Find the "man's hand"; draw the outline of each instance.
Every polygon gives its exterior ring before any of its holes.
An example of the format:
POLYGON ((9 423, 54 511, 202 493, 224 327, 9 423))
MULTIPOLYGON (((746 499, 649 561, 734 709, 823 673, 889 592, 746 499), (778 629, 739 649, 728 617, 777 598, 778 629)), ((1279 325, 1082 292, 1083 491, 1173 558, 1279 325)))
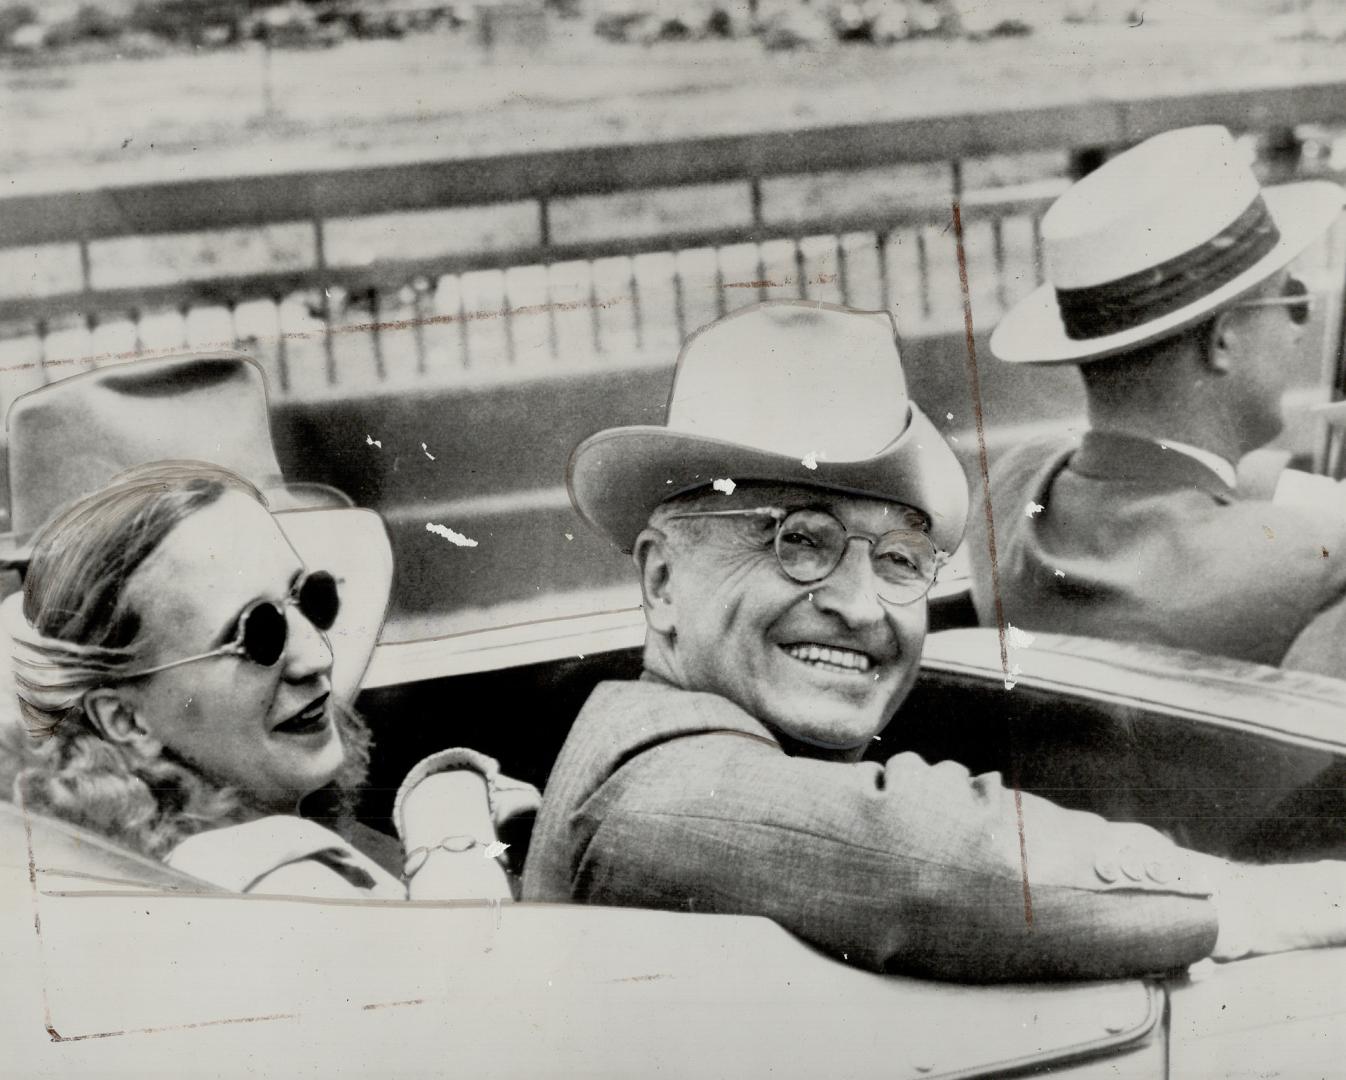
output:
POLYGON ((1259 866, 1225 863, 1213 873, 1214 901, 1218 911, 1219 933, 1213 958, 1220 961, 1292 950, 1346 944, 1346 863, 1333 861, 1311 863, 1259 866))

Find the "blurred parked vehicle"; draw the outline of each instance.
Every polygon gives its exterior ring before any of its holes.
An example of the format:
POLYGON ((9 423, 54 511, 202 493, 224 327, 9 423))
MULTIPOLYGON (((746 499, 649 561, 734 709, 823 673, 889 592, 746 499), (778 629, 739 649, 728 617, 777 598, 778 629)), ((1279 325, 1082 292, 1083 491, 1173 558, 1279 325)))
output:
POLYGON ((322 10, 296 0, 290 0, 286 4, 269 7, 250 20, 247 36, 264 42, 269 46, 282 48, 331 47, 346 37, 346 25, 339 20, 324 18, 322 10))
POLYGON ((132 11, 130 22, 135 29, 154 34, 167 40, 183 40, 194 45, 234 43, 240 39, 243 22, 248 10, 248 4, 242 0, 141 0, 132 11))

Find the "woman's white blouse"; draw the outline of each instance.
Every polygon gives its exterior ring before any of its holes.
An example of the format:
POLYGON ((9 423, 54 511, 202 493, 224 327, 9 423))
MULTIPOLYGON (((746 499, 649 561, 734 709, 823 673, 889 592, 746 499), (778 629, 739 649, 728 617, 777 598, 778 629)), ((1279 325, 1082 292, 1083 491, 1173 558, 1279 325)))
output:
POLYGON ((295 816, 277 815, 200 833, 177 845, 164 860, 169 866, 234 892, 276 894, 337 898, 406 899, 406 886, 336 834, 312 821, 295 816))

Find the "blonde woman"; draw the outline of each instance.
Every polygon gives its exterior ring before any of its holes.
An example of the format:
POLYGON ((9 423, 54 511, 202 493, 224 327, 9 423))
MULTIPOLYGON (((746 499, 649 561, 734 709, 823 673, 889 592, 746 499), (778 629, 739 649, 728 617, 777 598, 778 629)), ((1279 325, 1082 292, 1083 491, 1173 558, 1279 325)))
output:
POLYGON ((404 846, 400 868, 382 865, 359 848, 353 807, 369 758, 369 731, 359 716, 333 693, 330 631, 340 610, 342 583, 321 566, 305 566, 252 484, 226 469, 197 462, 166 462, 137 468, 56 516, 36 538, 20 607, 6 603, 21 729, 6 732, 15 801, 28 809, 82 826, 211 883, 239 891, 387 897, 509 897, 511 887, 496 854, 496 825, 536 808, 536 791, 500 776, 494 762, 469 750, 445 750, 417 766, 397 796, 394 819, 404 846))

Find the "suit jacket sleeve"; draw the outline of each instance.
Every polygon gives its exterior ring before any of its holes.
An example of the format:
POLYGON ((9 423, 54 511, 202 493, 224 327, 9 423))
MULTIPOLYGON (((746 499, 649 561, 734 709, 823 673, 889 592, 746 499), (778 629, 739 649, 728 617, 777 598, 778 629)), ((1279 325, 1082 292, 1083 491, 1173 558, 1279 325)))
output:
POLYGON ((593 902, 765 915, 825 950, 876 969, 974 980, 1137 975, 1186 965, 1210 953, 1217 933, 1215 913, 1197 869, 1203 857, 1186 853, 1146 826, 1115 824, 1004 788, 997 773, 975 777, 954 763, 931 765, 909 753, 880 764, 841 764, 788 756, 763 740, 723 731, 667 740, 630 758, 577 809, 589 837, 574 868, 574 897, 593 902))

